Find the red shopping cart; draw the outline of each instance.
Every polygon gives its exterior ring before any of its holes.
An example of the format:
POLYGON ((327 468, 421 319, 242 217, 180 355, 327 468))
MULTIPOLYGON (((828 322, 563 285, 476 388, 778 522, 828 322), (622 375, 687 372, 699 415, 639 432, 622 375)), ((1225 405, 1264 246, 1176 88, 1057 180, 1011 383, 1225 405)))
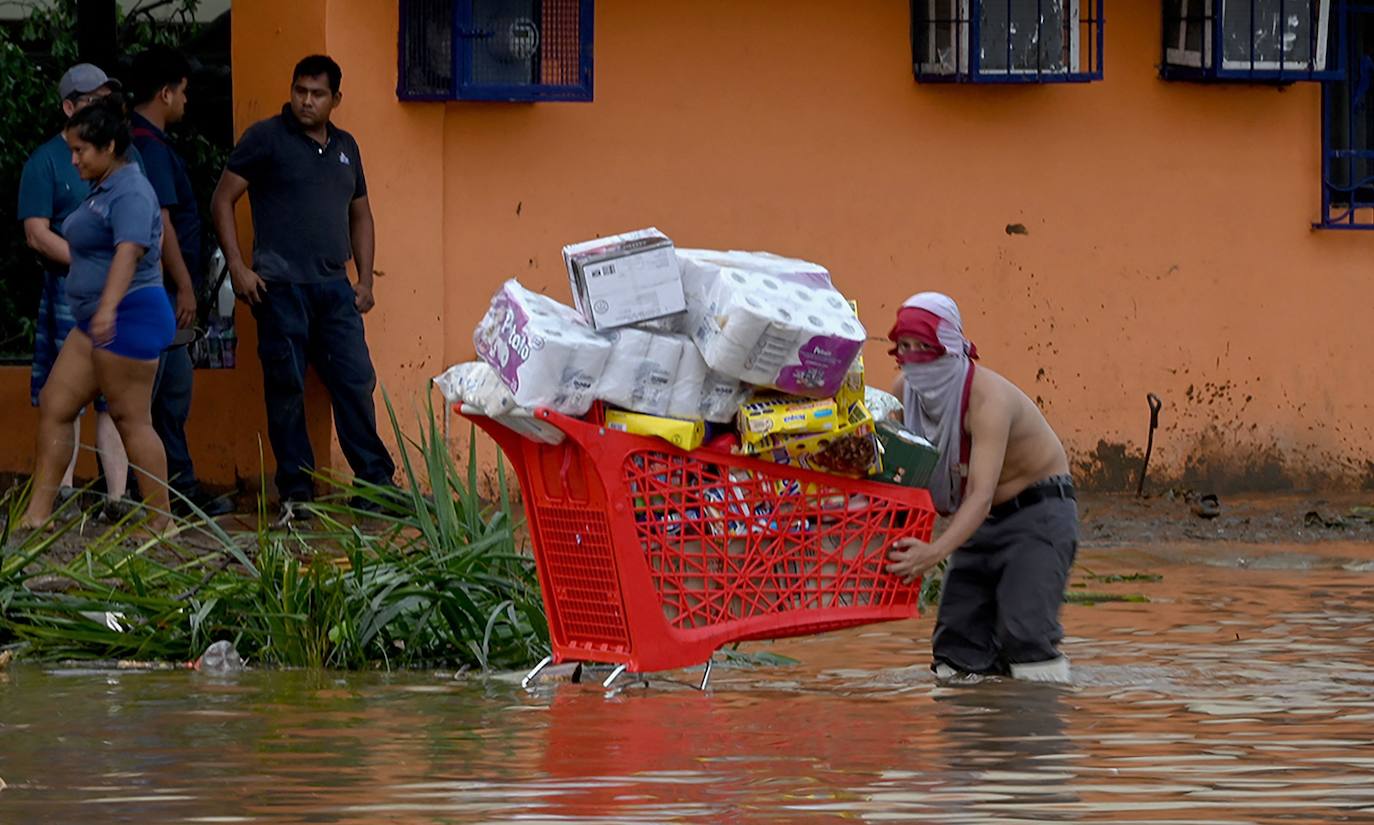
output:
POLYGON ((715 650, 731 642, 814 634, 863 624, 910 618, 918 613, 919 582, 907 585, 885 572, 887 550, 895 540, 910 536, 929 541, 935 514, 927 491, 804 470, 710 449, 685 452, 659 439, 628 434, 542 409, 534 413, 534 423, 561 441, 555 444, 532 440, 489 418, 463 412, 499 444, 518 474, 549 626, 552 654, 526 677, 526 685, 549 662, 578 661, 616 664, 607 687, 624 671, 641 673, 708 664, 715 650))

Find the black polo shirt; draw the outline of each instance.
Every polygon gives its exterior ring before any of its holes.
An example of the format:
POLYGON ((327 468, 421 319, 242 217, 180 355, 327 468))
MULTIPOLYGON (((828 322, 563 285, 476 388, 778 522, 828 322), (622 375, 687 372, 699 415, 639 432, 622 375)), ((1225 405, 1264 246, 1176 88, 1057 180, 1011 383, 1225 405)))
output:
MULTIPOLYGON (((195 287, 199 289, 204 276, 201 267, 202 251, 202 225, 199 210, 185 161, 172 147, 165 132, 136 112, 130 115, 133 145, 138 149, 142 157, 142 168, 157 195, 160 207, 168 210, 170 221, 176 233, 179 248, 195 287)), ((173 286, 171 279, 167 276, 168 287, 173 286)))
POLYGON ((266 281, 305 283, 346 276, 351 250, 349 207, 353 200, 367 195, 366 183, 358 144, 348 132, 328 124, 326 145, 322 145, 306 134, 287 104, 280 115, 256 123, 247 129, 227 160, 227 169, 247 180, 254 230, 253 269, 266 281))

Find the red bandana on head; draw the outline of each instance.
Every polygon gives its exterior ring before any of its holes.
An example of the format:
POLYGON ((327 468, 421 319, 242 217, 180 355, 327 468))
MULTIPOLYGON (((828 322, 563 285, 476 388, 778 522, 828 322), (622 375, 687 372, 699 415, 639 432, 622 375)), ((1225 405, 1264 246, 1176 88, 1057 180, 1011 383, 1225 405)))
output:
MULTIPOLYGON (((903 306, 898 311, 896 320, 888 336, 894 343, 904 337, 914 338, 932 348, 925 351, 916 350, 900 353, 896 347, 889 350, 889 354, 895 357, 899 365, 913 363, 929 363, 947 354, 949 349, 940 341, 939 330, 942 319, 933 312, 919 307, 903 306)), ((975 361, 978 357, 976 347, 969 343, 969 357, 975 361)))

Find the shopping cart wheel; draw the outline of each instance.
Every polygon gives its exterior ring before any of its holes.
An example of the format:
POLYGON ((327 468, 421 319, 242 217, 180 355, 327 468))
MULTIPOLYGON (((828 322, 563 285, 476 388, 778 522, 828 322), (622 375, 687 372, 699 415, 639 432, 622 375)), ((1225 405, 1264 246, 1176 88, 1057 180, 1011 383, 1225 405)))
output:
POLYGON ((545 657, 525 675, 521 681, 521 685, 522 689, 528 687, 553 660, 551 655, 545 657))

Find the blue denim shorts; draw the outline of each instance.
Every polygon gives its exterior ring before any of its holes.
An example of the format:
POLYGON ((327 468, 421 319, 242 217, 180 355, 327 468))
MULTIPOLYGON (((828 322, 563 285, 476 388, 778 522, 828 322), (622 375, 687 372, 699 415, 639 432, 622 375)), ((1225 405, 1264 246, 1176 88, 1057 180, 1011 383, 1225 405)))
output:
MULTIPOLYGON (((145 287, 126 294, 116 310, 115 335, 107 344, 95 346, 119 356, 139 361, 155 361, 172 342, 176 331, 176 322, 166 290, 159 287, 145 287)), ((90 318, 77 322, 79 330, 90 336, 90 318)))

